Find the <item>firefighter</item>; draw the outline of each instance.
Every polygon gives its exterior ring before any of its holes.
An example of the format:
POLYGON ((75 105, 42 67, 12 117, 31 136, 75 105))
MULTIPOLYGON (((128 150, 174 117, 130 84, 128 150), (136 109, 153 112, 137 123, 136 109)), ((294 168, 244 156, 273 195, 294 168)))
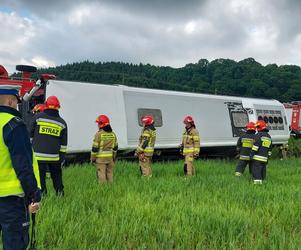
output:
POLYGON ((113 170, 117 154, 118 146, 117 138, 111 127, 109 118, 105 115, 101 115, 97 117, 96 122, 98 125, 99 129, 96 133, 94 137, 91 154, 91 162, 96 164, 97 171, 97 175, 99 183, 107 183, 105 182, 112 183, 113 181, 113 170))
POLYGON ((195 168, 193 165, 193 161, 199 156, 200 148, 200 138, 198 130, 197 130, 193 119, 192 116, 186 116, 184 119, 185 129, 182 136, 181 153, 185 156, 184 170, 184 174, 188 176, 192 176, 196 174, 195 168))
POLYGON ((252 167, 250 159, 250 153, 252 149, 254 141, 256 131, 256 127, 254 122, 249 122, 246 127, 247 131, 244 135, 240 136, 237 142, 237 149, 239 153, 239 161, 237 167, 236 166, 235 176, 241 176, 244 172, 245 169, 248 164, 249 166, 249 173, 252 174, 252 167))
POLYGON ((142 176, 147 177, 151 177, 152 175, 152 171, 151 167, 152 157, 154 152, 154 148, 156 139, 156 129, 154 126, 154 120, 152 116, 143 116, 141 122, 142 120, 143 128, 141 134, 139 138, 139 144, 135 152, 135 156, 137 156, 139 160, 139 164, 141 173, 142 176))
POLYGON ((44 111, 46 107, 45 104, 36 104, 32 110, 32 113, 35 114, 39 113, 44 111))
POLYGON ((269 135, 266 123, 262 120, 260 120, 256 122, 256 127, 258 132, 255 137, 254 143, 252 148, 250 156, 253 161, 252 166, 252 171, 254 180, 254 184, 262 184, 262 181, 265 179, 266 175, 266 168, 268 161, 269 156, 271 156, 272 143, 271 136, 269 135))
POLYGON ((289 147, 288 143, 285 143, 280 146, 281 153, 282 155, 281 160, 284 160, 282 159, 286 160, 287 158, 289 147))
POLYGON ((10 86, 6 85, 5 87, 0 87, 0 149, 1 153, 0 162, 0 233, 2 230, 2 242, 4 250, 25 250, 29 242, 29 213, 36 213, 39 209, 41 197, 39 188, 39 174, 37 162, 34 157, 27 130, 25 125, 21 118, 21 114, 16 110, 19 99, 18 90, 15 86, 10 86))
POLYGON ((32 139, 32 143, 35 154, 39 164, 40 175, 42 191, 43 194, 47 194, 46 179, 46 171, 49 170, 53 183, 53 185, 57 195, 64 195, 64 189, 62 177, 62 165, 64 164, 67 145, 67 125, 64 119, 60 117, 59 113, 60 103, 56 96, 49 96, 45 102, 46 108, 43 112, 35 115, 32 120, 30 128, 30 134, 32 139))

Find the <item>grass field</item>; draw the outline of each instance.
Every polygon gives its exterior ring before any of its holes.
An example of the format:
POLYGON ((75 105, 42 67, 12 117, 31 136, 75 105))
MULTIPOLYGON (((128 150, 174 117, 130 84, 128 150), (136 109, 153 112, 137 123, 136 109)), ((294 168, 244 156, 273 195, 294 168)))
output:
MULTIPOLYGON (((268 167, 266 181, 263 186, 253 185, 247 172, 243 177, 238 178, 233 175, 236 162, 212 160, 208 161, 197 160, 197 176, 189 179, 183 177, 183 162, 155 163, 153 167, 153 177, 149 179, 140 178, 137 163, 133 162, 118 162, 115 169, 113 185, 99 186, 96 180, 95 171, 92 165, 70 167, 64 170, 65 197, 57 198, 53 191, 43 199, 43 205, 37 217, 37 249, 44 249, 226 249, 301 249, 301 159, 293 159, 286 161, 271 161, 268 167)), ((49 189, 52 189, 51 180, 48 180, 49 189)))

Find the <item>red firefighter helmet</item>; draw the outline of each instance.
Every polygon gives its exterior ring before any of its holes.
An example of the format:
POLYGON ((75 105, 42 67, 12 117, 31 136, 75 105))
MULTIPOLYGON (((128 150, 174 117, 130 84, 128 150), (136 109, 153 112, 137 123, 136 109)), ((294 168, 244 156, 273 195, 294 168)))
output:
POLYGON ((192 116, 189 115, 185 117, 183 121, 185 124, 188 123, 194 123, 194 121, 192 117, 192 116))
POLYGON ((267 128, 267 126, 264 120, 258 120, 256 123, 256 127, 258 131, 261 131, 267 128))
POLYGON ((99 128, 102 128, 110 124, 110 122, 109 118, 105 115, 99 115, 96 120, 96 123, 98 123, 99 128))
POLYGON ((60 103, 57 97, 55 96, 49 96, 46 101, 45 104, 46 104, 46 108, 49 109, 59 109, 60 107, 60 103))
POLYGON ((154 120, 152 116, 143 116, 141 120, 144 125, 145 126, 149 125, 154 124, 154 120))
POLYGON ((45 104, 36 104, 33 109, 33 111, 32 109, 33 113, 37 113, 42 112, 45 110, 46 106, 45 104))
POLYGON ((253 122, 249 122, 246 127, 248 131, 249 130, 256 130, 256 124, 253 122))

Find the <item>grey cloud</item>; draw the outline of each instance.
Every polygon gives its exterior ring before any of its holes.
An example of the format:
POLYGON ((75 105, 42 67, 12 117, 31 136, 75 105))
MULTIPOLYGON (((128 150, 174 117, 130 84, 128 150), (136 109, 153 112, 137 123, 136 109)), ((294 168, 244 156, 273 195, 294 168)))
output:
MULTIPOLYGON (((4 0, 4 5, 19 10, 30 10, 33 14, 42 18, 50 18, 58 14, 63 13, 77 7, 79 5, 86 5, 98 3, 103 6, 110 7, 114 10, 119 10, 138 15, 146 15, 155 17, 159 17, 163 19, 170 19, 175 20, 181 18, 188 18, 199 13, 202 7, 208 0, 189 0, 185 1, 179 0, 153 0, 149 1, 133 0, 84 0, 44 0, 24 0, 20 1, 16 0, 4 0)), ((93 14, 98 15, 97 11, 93 14)))
MULTIPOLYGON (((263 64, 270 63, 284 63, 293 62, 301 65, 300 59, 293 56, 294 53, 290 47, 292 40, 300 31, 300 19, 301 1, 289 1, 288 5, 285 0, 277 1, 268 0, 262 1, 250 1, 252 5, 236 10, 230 4, 231 0, 191 1, 154 0, 150 1, 125 0, 81 1, 82 0, 53 1, 23 0, 21 6, 19 1, 18 9, 26 8, 30 10, 33 16, 33 25, 35 29, 35 37, 25 49, 21 50, 24 58, 28 60, 34 56, 40 56, 54 62, 58 65, 70 62, 86 60, 103 61, 119 61, 137 63, 147 63, 179 67, 191 62, 196 62, 201 58, 206 58, 210 60, 223 57, 239 60, 249 57, 253 57, 263 64), (80 4, 81 7, 89 6, 93 11, 80 22, 70 22, 70 17, 80 4), (261 30, 266 37, 253 37, 256 29, 261 30), (191 33, 184 29, 190 22, 194 23, 191 33)), ((18 5, 16 0, 5 0, 12 5, 18 5)))

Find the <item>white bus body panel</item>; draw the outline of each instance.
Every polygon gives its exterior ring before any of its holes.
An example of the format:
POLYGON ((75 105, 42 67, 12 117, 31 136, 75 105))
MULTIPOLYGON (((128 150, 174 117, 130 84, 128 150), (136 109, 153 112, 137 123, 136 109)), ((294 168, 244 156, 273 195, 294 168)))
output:
MULTIPOLYGON (((183 119, 186 115, 190 115, 195 119, 195 123, 200 133, 201 141, 201 147, 235 146, 238 138, 237 131, 233 128, 233 124, 239 122, 246 124, 244 119, 235 121, 231 118, 231 112, 236 112, 237 110, 246 109, 248 113, 246 116, 249 121, 256 121, 258 116, 257 110, 270 110, 279 112, 285 118, 285 113, 284 106, 277 101, 271 100, 237 97, 212 95, 160 90, 130 87, 119 85, 117 86, 75 82, 50 80, 46 92, 46 96, 55 95, 59 98, 61 105, 61 114, 68 124, 68 148, 67 152, 89 152, 91 148, 93 136, 97 130, 97 126, 95 122, 96 117, 100 114, 108 115, 111 121, 112 127, 118 137, 119 149, 124 150, 131 150, 136 148, 141 129, 138 118, 138 110, 143 109, 156 109, 161 111, 162 117, 162 126, 157 127, 157 133, 156 148, 177 148, 181 142, 181 138, 184 127, 183 119)), ((283 143, 288 140, 289 135, 287 121, 283 126, 283 130, 271 130, 270 132, 274 144, 283 143)))
POLYGON ((59 98, 61 105, 60 113, 63 119, 67 122, 68 130, 68 145, 67 152, 89 152, 92 147, 92 141, 94 136, 98 129, 95 121, 98 115, 103 114, 107 115, 111 120, 111 124, 118 138, 119 146, 121 148, 127 148, 127 141, 123 95, 121 88, 107 85, 102 85, 85 83, 62 81, 50 81, 46 91, 46 96, 56 95, 59 98))

